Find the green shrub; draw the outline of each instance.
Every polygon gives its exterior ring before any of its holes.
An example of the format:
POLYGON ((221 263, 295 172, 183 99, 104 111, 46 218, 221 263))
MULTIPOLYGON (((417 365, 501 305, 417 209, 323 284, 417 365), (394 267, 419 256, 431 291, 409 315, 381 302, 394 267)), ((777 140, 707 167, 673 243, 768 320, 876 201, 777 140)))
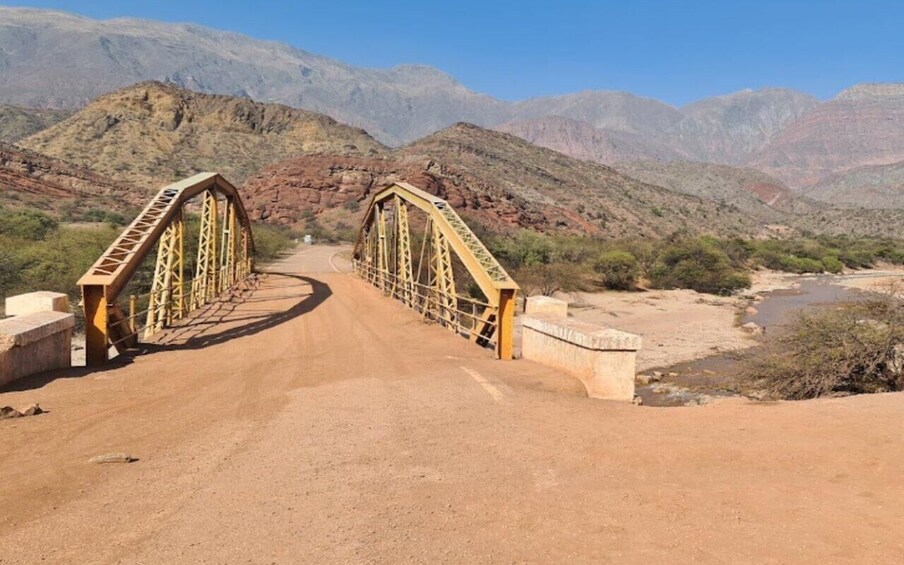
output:
POLYGON ((498 259, 515 268, 525 266, 551 263, 554 247, 553 242, 546 236, 530 230, 519 230, 514 237, 500 238, 494 238, 490 244, 490 250, 498 259))
POLYGON ((615 290, 630 290, 636 288, 637 280, 641 272, 640 266, 635 256, 626 251, 615 250, 602 253, 594 264, 594 269, 600 276, 602 284, 607 288, 615 290))
POLYGON ((839 258, 847 267, 855 269, 864 268, 869 268, 873 266, 875 261, 875 257, 869 250, 854 248, 845 248, 840 251, 839 258))
POLYGON ((268 224, 253 224, 252 230, 255 246, 255 260, 262 262, 266 262, 274 260, 279 257, 282 253, 292 248, 295 244, 294 239, 294 234, 289 230, 285 228, 268 224))
POLYGON ((844 265, 837 256, 831 255, 827 255, 820 260, 826 272, 835 274, 843 272, 844 265))
POLYGON ((701 292, 720 294, 729 294, 737 290, 749 287, 751 283, 749 274, 732 266, 728 256, 710 241, 703 238, 680 240, 664 247, 651 273, 651 283, 656 288, 688 288, 701 292))
POLYGON ((109 227, 95 228, 72 228, 64 227, 47 234, 44 240, 28 242, 22 240, 14 261, 19 267, 19 277, 17 288, 7 289, 7 293, 20 291, 47 290, 66 293, 75 298, 77 294, 76 282, 118 235, 119 231, 109 227))
POLYGON ((511 274, 527 296, 538 294, 549 296, 558 291, 592 290, 592 285, 587 284, 586 277, 580 265, 568 263, 552 263, 548 264, 536 264, 519 267, 511 274))
POLYGON ((21 261, 17 253, 12 249, 12 245, 4 238, 0 237, 0 298, 7 296, 12 294, 12 290, 18 288, 21 280, 22 266, 21 261))
POLYGON ((616 247, 624 250, 631 254, 637 261, 641 276, 649 277, 658 257, 659 250, 657 243, 646 239, 630 239, 619 243, 616 247))
POLYGON ((23 209, 8 211, 0 209, 0 234, 27 240, 42 240, 51 232, 58 227, 57 221, 44 214, 35 210, 23 209))
POLYGON ((782 266, 781 270, 788 272, 800 274, 809 273, 820 273, 824 271, 823 263, 819 260, 814 259, 807 257, 785 256, 781 262, 782 266))

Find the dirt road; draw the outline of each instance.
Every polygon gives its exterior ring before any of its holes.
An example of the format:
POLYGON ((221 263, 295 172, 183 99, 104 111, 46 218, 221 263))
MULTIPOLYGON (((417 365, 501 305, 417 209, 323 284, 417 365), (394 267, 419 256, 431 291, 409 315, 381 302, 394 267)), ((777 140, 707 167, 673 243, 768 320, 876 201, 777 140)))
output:
POLYGON ((257 290, 232 303, 218 305, 184 328, 171 331, 150 353, 100 372, 71 371, 28 380, 0 394, 0 405, 40 402, 49 414, 0 422, 0 563, 499 563, 904 563, 904 394, 776 404, 723 403, 693 408, 657 409, 586 399, 575 381, 527 361, 500 362, 472 344, 420 319, 366 284, 333 270, 344 265, 331 249, 318 246, 275 266, 257 290), (90 456, 124 450, 140 460, 130 464, 91 465, 90 456))

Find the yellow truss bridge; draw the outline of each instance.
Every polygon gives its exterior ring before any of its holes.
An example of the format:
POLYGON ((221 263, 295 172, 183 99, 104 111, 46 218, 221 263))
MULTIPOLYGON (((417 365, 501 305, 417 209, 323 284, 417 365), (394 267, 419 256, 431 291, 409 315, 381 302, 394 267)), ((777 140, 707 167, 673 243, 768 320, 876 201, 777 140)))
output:
POLYGON ((471 230, 446 201, 409 184, 400 182, 392 185, 375 194, 367 210, 354 248, 353 262, 356 273, 405 305, 418 311, 427 319, 432 320, 482 345, 493 345, 499 359, 512 359, 515 296, 519 287, 471 230), (419 238, 419 253, 413 256, 410 206, 422 212, 423 233, 419 238), (461 293, 462 286, 456 279, 469 279, 468 295, 461 293))
POLYGON ((232 288, 252 272, 254 246, 250 221, 236 188, 217 173, 202 173, 161 189, 151 201, 79 281, 82 292, 86 329, 86 361, 89 367, 107 362, 110 345, 123 352, 136 344, 140 332, 136 323, 136 316, 146 315, 143 334, 150 336, 232 288), (156 244, 157 250, 153 279, 145 311, 135 312, 137 297, 131 297, 129 316, 116 301, 156 244), (184 208, 187 202, 201 196, 201 214, 198 238, 198 251, 192 280, 186 278, 184 249, 185 233, 184 208))
MULTIPOLYGON (((86 359, 89 366, 106 363, 111 345, 121 353, 135 347, 141 335, 147 339, 243 282, 253 271, 254 246, 251 223, 236 188, 217 173, 202 173, 163 188, 78 282, 82 290, 86 329, 86 359), (157 246, 150 293, 130 296, 126 307, 118 299, 157 246), (185 246, 186 234, 185 206, 201 208, 193 270, 186 266, 185 246)), ((493 346, 499 359, 511 359, 515 297, 519 287, 446 201, 406 183, 395 183, 376 193, 366 211, 353 252, 353 263, 356 274, 430 320, 483 346, 493 346)))

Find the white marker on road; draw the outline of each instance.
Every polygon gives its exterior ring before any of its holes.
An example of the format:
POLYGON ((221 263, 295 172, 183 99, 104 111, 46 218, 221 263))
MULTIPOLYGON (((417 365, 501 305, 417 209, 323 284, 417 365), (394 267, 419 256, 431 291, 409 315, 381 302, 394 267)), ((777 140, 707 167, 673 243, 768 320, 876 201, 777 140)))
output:
POLYGON ((328 260, 330 265, 334 270, 335 272, 340 273, 341 271, 337 268, 333 262, 333 258, 340 252, 335 252, 330 256, 328 260))
POLYGON ((461 369, 467 373, 476 381, 492 396, 495 401, 500 403, 504 401, 504 396, 501 391, 476 371, 467 367, 462 366, 461 369))

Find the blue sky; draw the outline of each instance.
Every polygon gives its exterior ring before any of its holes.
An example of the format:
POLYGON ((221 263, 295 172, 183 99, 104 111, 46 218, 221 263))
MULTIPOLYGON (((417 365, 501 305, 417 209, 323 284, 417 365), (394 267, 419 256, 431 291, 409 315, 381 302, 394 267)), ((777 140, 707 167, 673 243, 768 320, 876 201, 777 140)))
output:
POLYGON ((277 40, 355 65, 381 67, 404 63, 421 63, 436 66, 474 90, 510 100, 591 89, 625 90, 680 105, 709 96, 750 88, 777 86, 795 88, 826 99, 855 82, 904 82, 904 1, 749 0, 517 1, 345 0, 280 2, 268 0, 247 1, 49 0, 15 5, 59 9, 97 18, 129 16, 198 24, 241 32, 256 38, 277 40))

